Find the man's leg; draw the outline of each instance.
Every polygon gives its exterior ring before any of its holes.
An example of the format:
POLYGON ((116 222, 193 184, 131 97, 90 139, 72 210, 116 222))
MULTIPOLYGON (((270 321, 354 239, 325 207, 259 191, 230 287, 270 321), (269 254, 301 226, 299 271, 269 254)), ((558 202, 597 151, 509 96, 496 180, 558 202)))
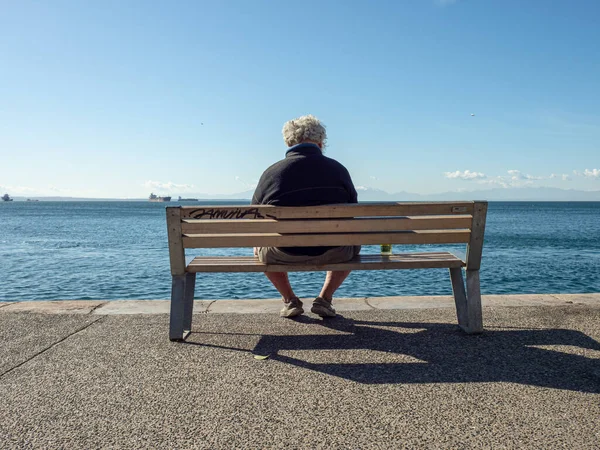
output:
POLYGON ((332 305, 332 299, 335 292, 347 277, 350 273, 350 271, 328 271, 326 277, 326 279, 320 294, 314 301, 311 310, 314 313, 322 317, 336 317, 336 312, 332 305))
MULTIPOLYGON (((280 312, 280 316, 289 318, 297 316, 304 312, 302 303, 295 294, 290 284, 287 272, 264 272, 267 277, 282 296, 284 305, 280 312)), ((253 249, 256 257, 262 262, 266 264, 286 264, 285 260, 281 259, 286 255, 276 248, 262 247, 253 249)))
POLYGON ((304 312, 302 303, 295 294, 289 282, 288 274, 285 272, 265 272, 265 274, 282 296, 283 298, 284 305, 280 312, 280 316, 283 317, 289 318, 297 316, 304 312))
POLYGON ((284 301, 289 301, 293 298, 297 298, 290 284, 287 272, 264 272, 267 277, 282 296, 284 301))
POLYGON ((328 271, 326 277, 324 284, 319 296, 329 301, 331 301, 335 292, 341 285, 346 278, 347 278, 351 271, 328 271))

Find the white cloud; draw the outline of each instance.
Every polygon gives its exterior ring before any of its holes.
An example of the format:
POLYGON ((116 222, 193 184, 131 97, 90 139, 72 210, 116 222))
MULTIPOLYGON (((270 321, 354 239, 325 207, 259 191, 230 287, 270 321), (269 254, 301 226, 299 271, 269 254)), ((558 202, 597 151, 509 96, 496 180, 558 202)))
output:
POLYGON ((567 174, 556 174, 552 173, 549 177, 550 179, 554 179, 561 178, 563 182, 564 181, 571 181, 571 177, 567 174))
POLYGON ((258 182, 257 180, 253 180, 250 182, 245 181, 239 176, 235 176, 235 180, 242 184, 246 189, 253 189, 257 186, 258 182))
POLYGON ((545 178, 540 176, 535 176, 528 174, 524 174, 522 173, 518 170, 507 170, 508 173, 514 181, 521 180, 531 180, 529 181, 541 180, 545 178))
POLYGON ((580 177, 595 178, 600 178, 600 169, 591 169, 591 170, 586 168, 583 172, 581 172, 577 170, 573 170, 573 174, 576 176, 580 177))
POLYGON ((497 178, 492 178, 480 180, 476 181, 480 184, 486 184, 494 186, 499 186, 503 188, 507 188, 511 186, 501 177, 495 177, 497 178))
POLYGON ((182 184, 177 184, 170 181, 166 182, 153 181, 149 180, 142 185, 148 189, 161 190, 172 191, 174 190, 180 192, 189 192, 196 188, 194 185, 182 184))
POLYGON ((30 195, 34 194, 35 195, 39 194, 39 189, 29 187, 25 186, 16 186, 0 185, 0 194, 7 193, 12 196, 30 195))
POLYGON ((89 197, 95 197, 102 192, 97 189, 91 189, 75 190, 71 188, 63 188, 52 185, 37 187, 5 185, 0 185, 0 194, 8 193, 11 196, 35 197, 50 196, 58 196, 89 197))
POLYGON ((524 179, 522 174, 521 174, 519 170, 508 170, 507 172, 511 177, 511 179, 515 181, 518 180, 524 179))
POLYGON ((480 179, 485 179, 486 175, 480 172, 473 172, 469 170, 465 170, 464 172, 458 171, 452 172, 444 172, 444 177, 452 179, 475 180, 480 179))
MULTIPOLYGON (((478 184, 486 184, 494 186, 498 186, 504 188, 516 187, 533 186, 535 181, 551 178, 556 178, 561 176, 559 175, 553 174, 548 177, 536 176, 522 173, 520 170, 512 169, 507 171, 508 175, 492 176, 482 179, 476 180, 478 184)), ((565 179, 563 175, 563 179, 565 179)))
POLYGON ((68 188, 63 188, 57 187, 53 185, 49 185, 47 188, 47 190, 53 193, 58 194, 63 194, 65 195, 70 194, 68 195, 73 194, 73 190, 68 188))
MULTIPOLYGON (((506 171, 507 175, 488 176, 480 172, 474 172, 467 170, 464 171, 446 172, 444 174, 446 178, 467 180, 476 182, 478 184, 494 186, 505 188, 518 187, 535 186, 535 182, 540 180, 555 179, 559 179, 563 181, 571 181, 571 176, 568 174, 552 174, 548 176, 540 176, 524 173, 516 169, 511 169, 506 171)), ((600 170, 596 169, 590 170, 586 169, 584 173, 573 171, 576 175, 600 178, 600 170)))

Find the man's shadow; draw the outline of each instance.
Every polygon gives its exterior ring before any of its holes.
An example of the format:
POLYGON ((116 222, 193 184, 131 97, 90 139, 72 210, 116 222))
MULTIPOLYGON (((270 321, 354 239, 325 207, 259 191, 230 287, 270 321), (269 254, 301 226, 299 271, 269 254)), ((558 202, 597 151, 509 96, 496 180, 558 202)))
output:
POLYGON ((334 319, 320 320, 305 316, 297 318, 299 322, 318 324, 345 333, 341 334, 277 335, 263 335, 252 352, 259 355, 268 355, 272 359, 299 367, 366 384, 401 383, 433 383, 506 382, 600 394, 600 359, 586 356, 584 350, 600 351, 600 343, 581 332, 567 329, 534 329, 516 328, 509 330, 486 330, 482 335, 470 336, 459 330, 456 325, 444 324, 392 322, 376 322, 348 319, 338 315, 334 319), (384 362, 364 363, 309 362, 294 355, 294 351, 333 351, 331 360, 335 360, 335 351, 368 350, 388 353, 391 358, 377 357, 384 362), (422 362, 394 362, 394 354, 408 355, 422 362), (569 346, 568 353, 560 349, 544 349, 537 346, 569 346))

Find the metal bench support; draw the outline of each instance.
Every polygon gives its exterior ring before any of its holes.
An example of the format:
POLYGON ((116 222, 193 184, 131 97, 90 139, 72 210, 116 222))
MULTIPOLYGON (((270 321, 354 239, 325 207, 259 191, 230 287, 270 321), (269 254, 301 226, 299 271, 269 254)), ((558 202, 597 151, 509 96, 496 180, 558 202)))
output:
POLYGON ((193 308, 193 297, 194 297, 196 273, 187 273, 183 275, 176 275, 172 276, 172 286, 170 316, 170 324, 169 337, 171 341, 180 341, 185 340, 191 331, 193 308))
POLYGON ((474 334, 483 332, 483 324, 480 285, 479 270, 467 270, 466 273, 467 311, 468 321, 468 329, 464 330, 468 333, 474 334))
POLYGON ((479 271, 467 271, 467 287, 466 291, 462 272, 463 268, 449 268, 457 314, 458 324, 462 330, 469 334, 474 334, 481 333, 483 329, 481 298, 479 283, 479 271))

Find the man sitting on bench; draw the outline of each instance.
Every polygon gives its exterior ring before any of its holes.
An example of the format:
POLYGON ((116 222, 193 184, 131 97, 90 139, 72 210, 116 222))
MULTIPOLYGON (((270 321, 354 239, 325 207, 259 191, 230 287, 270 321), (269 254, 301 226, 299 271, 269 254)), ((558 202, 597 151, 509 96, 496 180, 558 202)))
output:
MULTIPOLYGON (((325 126, 314 116, 306 115, 285 123, 282 131, 284 140, 288 148, 285 158, 269 167, 261 176, 251 203, 283 206, 308 206, 347 203, 357 203, 357 193, 347 169, 340 163, 323 155, 326 138, 325 126)), ((319 265, 337 263, 349 260, 360 253, 360 246, 343 246, 341 247, 263 247, 254 249, 255 254, 264 264, 310 264, 319 265)), ((335 317, 335 310, 332 306, 333 295, 351 271, 329 271, 322 289, 318 297, 314 300, 311 311, 322 317, 335 317)), ((295 294, 289 282, 288 274, 284 272, 266 272, 265 274, 283 297, 284 306, 280 313, 282 317, 294 317, 303 313, 302 303, 295 294)))

